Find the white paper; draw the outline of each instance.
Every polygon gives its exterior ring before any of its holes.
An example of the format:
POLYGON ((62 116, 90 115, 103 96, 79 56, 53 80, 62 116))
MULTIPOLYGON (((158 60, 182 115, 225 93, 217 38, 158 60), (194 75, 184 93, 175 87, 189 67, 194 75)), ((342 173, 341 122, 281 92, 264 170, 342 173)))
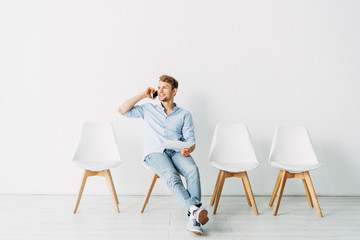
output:
POLYGON ((194 143, 189 142, 185 142, 174 140, 166 140, 164 143, 164 148, 167 149, 179 150, 183 148, 187 148, 191 147, 194 143))

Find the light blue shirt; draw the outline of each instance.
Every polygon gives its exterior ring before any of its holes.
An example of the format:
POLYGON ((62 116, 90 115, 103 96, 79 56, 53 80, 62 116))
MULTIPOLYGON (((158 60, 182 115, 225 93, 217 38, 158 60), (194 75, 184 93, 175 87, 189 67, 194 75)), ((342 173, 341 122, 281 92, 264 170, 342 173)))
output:
POLYGON ((163 152, 166 149, 162 146, 166 140, 177 140, 195 144, 194 126, 191 113, 179 107, 175 103, 175 107, 169 115, 166 115, 163 107, 160 103, 156 105, 149 103, 141 105, 136 105, 123 116, 131 118, 143 118, 145 123, 144 152, 144 158, 151 153, 163 152))

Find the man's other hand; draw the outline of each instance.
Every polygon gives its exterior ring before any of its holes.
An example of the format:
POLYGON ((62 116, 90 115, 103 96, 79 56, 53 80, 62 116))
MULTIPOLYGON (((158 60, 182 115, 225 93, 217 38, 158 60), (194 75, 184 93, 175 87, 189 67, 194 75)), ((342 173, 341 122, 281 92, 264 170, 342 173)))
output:
POLYGON ((185 157, 188 157, 190 155, 191 151, 191 149, 189 148, 183 148, 181 149, 180 150, 181 154, 185 157))

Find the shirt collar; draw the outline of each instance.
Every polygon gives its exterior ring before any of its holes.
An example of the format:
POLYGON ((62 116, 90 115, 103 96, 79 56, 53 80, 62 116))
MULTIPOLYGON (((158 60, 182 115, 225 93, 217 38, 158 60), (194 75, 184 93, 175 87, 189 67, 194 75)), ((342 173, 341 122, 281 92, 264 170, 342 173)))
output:
MULTIPOLYGON (((174 113, 179 110, 179 109, 178 105, 174 102, 174 106, 175 106, 173 110, 169 115, 170 115, 174 113)), ((158 107, 162 112, 163 113, 166 115, 165 110, 161 103, 161 101, 158 105, 158 107)))

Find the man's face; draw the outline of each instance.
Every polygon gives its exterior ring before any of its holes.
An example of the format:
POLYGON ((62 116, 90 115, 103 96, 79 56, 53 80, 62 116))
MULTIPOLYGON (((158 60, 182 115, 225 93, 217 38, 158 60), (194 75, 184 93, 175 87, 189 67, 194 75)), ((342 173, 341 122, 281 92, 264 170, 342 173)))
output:
POLYGON ((172 91, 171 86, 171 84, 169 83, 160 81, 158 87, 158 97, 161 102, 166 102, 173 99, 177 91, 177 90, 175 87, 172 91))

